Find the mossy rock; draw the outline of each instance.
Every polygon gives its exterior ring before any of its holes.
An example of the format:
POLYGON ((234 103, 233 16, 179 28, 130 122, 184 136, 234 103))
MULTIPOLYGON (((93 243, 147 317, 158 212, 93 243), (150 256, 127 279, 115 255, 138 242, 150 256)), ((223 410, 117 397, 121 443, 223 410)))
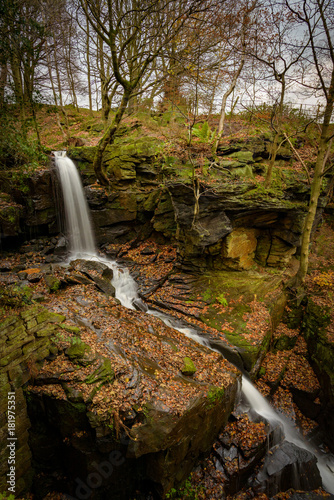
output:
POLYGON ((293 337, 290 337, 286 335, 281 335, 281 336, 275 339, 273 343, 273 349, 279 351, 281 351, 292 350, 296 344, 297 340, 297 336, 293 337))
POLYGON ((162 191, 157 204, 152 221, 154 229, 158 232, 160 232, 165 236, 170 238, 176 233, 177 227, 175 220, 175 216, 171 198, 167 191, 162 191))
MULTIPOLYGON (((221 332, 229 344, 236 348, 242 360, 245 369, 250 373, 257 365, 258 360, 262 358, 269 347, 271 337, 270 318, 272 304, 269 299, 264 299, 268 292, 272 292, 280 285, 281 279, 280 275, 274 276, 262 275, 258 273, 249 271, 232 272, 220 271, 202 274, 193 285, 194 300, 199 294, 207 304, 199 318, 208 326, 221 332), (268 322, 262 334, 257 339, 248 329, 246 316, 253 312, 248 302, 254 301, 254 297, 268 317, 268 322), (228 304, 223 307, 217 307, 217 298, 222 292, 228 304)), ((277 302, 277 298, 272 300, 277 302)))
POLYGON ((307 343, 311 363, 317 375, 325 395, 327 401, 334 405, 334 345, 327 333, 327 328, 331 322, 331 311, 329 306, 321 306, 309 297, 306 309, 306 313, 304 319, 304 336, 307 343))
POLYGON ((62 386, 66 394, 67 399, 71 402, 74 403, 82 403, 84 402, 84 398, 83 394, 80 390, 76 389, 65 383, 63 383, 62 386))
POLYGON ((210 408, 220 401, 223 402, 225 393, 225 389, 223 388, 215 387, 211 387, 207 395, 208 403, 208 407, 210 408))
POLYGON ((94 384, 98 382, 103 383, 110 383, 114 380, 115 376, 114 370, 112 368, 110 359, 107 359, 105 357, 97 369, 85 379, 85 383, 88 384, 94 384))
POLYGON ((62 323, 66 318, 65 316, 60 314, 49 311, 45 309, 40 312, 39 313, 36 318, 38 324, 46 322, 53 323, 62 323))
POLYGON ((74 333, 72 334, 79 336, 81 332, 80 328, 76 326, 72 325, 60 325, 62 329, 70 333, 74 333))
POLYGON ((154 212, 158 204, 159 197, 161 192, 160 188, 159 190, 154 190, 147 195, 147 198, 145 195, 145 198, 141 206, 142 210, 148 212, 154 212))
POLYGON ((136 181, 137 173, 144 176, 155 177, 158 173, 158 166, 153 163, 160 149, 162 142, 152 137, 127 137, 122 139, 107 147, 103 155, 103 162, 110 175, 117 181, 136 181))
POLYGON ((83 147, 78 147, 70 148, 67 153, 70 158, 74 160, 78 160, 85 161, 89 163, 93 163, 97 148, 95 147, 89 147, 85 146, 83 147))
POLYGON ((183 361, 184 361, 183 367, 181 369, 182 374, 186 376, 191 376, 195 374, 197 370, 194 363, 193 362, 189 357, 184 357, 183 361))
POLYGON ((220 159, 219 161, 219 165, 222 169, 223 168, 231 170, 239 167, 239 168, 244 166, 244 163, 242 162, 225 159, 220 159))
POLYGON ((250 165, 244 165, 246 166, 241 166, 233 169, 231 173, 233 177, 250 178, 254 178, 254 176, 252 168, 250 165))
POLYGON ((0 225, 1 233, 6 236, 14 236, 20 233, 20 218, 23 212, 23 207, 16 204, 12 203, 9 205, 3 203, 0 207, 0 225))
POLYGON ((53 293, 57 291, 58 291, 61 286, 61 282, 59 279, 52 275, 46 275, 44 278, 49 291, 49 293, 53 293))
POLYGON ((84 343, 80 341, 73 342, 70 347, 65 350, 65 354, 72 362, 76 362, 84 366, 86 366, 93 363, 96 357, 92 352, 90 346, 84 343))
POLYGON ((7 308, 7 307, 11 308, 20 307, 31 304, 33 292, 32 289, 25 285, 20 284, 16 285, 11 285, 4 287, 0 285, 0 306, 7 308))
POLYGON ((252 152, 248 151, 237 151, 239 152, 235 152, 229 155, 229 157, 235 159, 239 162, 245 164, 245 163, 250 164, 254 163, 253 154, 252 152))
POLYGON ((142 162, 142 158, 148 158, 153 157, 159 152, 162 142, 153 137, 143 137, 139 138, 126 138, 123 143, 120 141, 111 145, 107 146, 104 154, 103 161, 107 163, 117 158, 132 158, 132 161, 137 162, 142 162))

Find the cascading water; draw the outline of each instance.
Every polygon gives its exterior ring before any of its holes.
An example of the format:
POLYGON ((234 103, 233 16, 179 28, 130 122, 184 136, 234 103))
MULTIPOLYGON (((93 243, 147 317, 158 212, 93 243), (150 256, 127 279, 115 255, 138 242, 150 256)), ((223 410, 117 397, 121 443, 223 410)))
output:
POLYGON ((93 233, 90 220, 89 210, 82 186, 81 179, 75 165, 70 158, 67 157, 65 151, 54 152, 55 158, 55 163, 58 170, 63 193, 66 217, 67 228, 70 245, 71 257, 88 255, 96 253, 93 233))
MULTIPOLYGON (((113 278, 112 283, 116 291, 116 296, 123 306, 132 309, 140 309, 159 318, 167 325, 200 343, 210 348, 208 341, 199 335, 196 330, 188 326, 181 325, 178 321, 168 315, 149 308, 144 304, 138 294, 137 285, 126 268, 119 267, 115 261, 111 261, 98 255, 95 243, 86 200, 84 194, 80 177, 73 162, 66 156, 66 152, 55 152, 56 165, 59 171, 63 193, 71 250, 71 259, 80 257, 101 262, 109 266, 113 271, 113 278)), ((318 466, 322 479, 324 488, 334 495, 334 472, 329 468, 326 457, 318 450, 303 439, 287 419, 275 412, 266 400, 247 378, 242 376, 242 392, 254 411, 272 423, 280 423, 284 431, 286 440, 315 454, 318 458, 318 466)))

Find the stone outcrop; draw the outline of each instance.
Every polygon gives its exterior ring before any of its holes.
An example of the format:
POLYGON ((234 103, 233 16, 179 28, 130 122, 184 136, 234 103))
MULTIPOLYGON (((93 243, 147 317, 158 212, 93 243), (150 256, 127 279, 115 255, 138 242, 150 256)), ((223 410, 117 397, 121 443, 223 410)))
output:
POLYGON ((271 452, 265 459, 263 467, 257 475, 253 488, 259 493, 265 493, 270 496, 293 487, 297 490, 301 490, 310 491, 319 488, 322 484, 321 476, 316 464, 317 460, 315 456, 307 450, 299 448, 295 444, 285 441, 271 449, 271 452), (259 486, 255 486, 258 482, 259 486))
MULTIPOLYGON (((107 494, 109 498, 128 498, 139 487, 146 488, 148 484, 162 495, 190 473, 196 457, 209 450, 218 432, 226 423, 234 404, 238 376, 225 360, 149 316, 120 309, 123 318, 117 321, 117 315, 111 315, 114 332, 99 330, 104 347, 102 355, 98 344, 84 342, 86 338, 70 335, 70 340, 56 340, 59 349, 63 346, 62 355, 44 365, 35 378, 34 386, 28 387, 28 408, 31 421, 31 448, 38 471, 42 472, 42 479, 36 478, 35 488, 41 494, 52 479, 54 472, 68 478, 63 490, 79 498, 84 489, 93 491, 96 498, 107 494), (184 365, 186 356, 197 367, 184 373, 184 365)), ((56 481, 54 487, 59 487, 56 481)))
POLYGON ((204 185, 200 187, 198 213, 194 219, 194 209, 196 202, 192 187, 184 183, 170 182, 167 187, 171 196, 178 228, 177 236, 181 260, 185 265, 193 268, 210 267, 217 269, 248 269, 257 262, 264 266, 285 267, 289 262, 300 246, 303 223, 306 214, 307 198, 305 193, 304 202, 293 203, 290 193, 281 193, 282 198, 278 199, 271 195, 260 191, 251 184, 222 184, 214 188, 204 185))
POLYGON ((223 472, 225 492, 232 495, 241 489, 246 484, 254 469, 261 461, 265 455, 269 445, 269 425, 262 422, 251 422, 247 414, 243 414, 238 416, 236 421, 230 421, 215 443, 213 449, 213 461, 217 470, 223 472))
MULTIPOLYGON (((286 181, 286 185, 266 190, 254 181, 254 176, 264 165, 258 161, 267 158, 269 141, 262 137, 232 143, 219 151, 219 155, 210 168, 208 184, 205 176, 194 186, 192 181, 194 165, 173 157, 161 157, 162 140, 137 134, 135 126, 128 136, 129 129, 120 132, 114 143, 106 148, 103 160, 111 185, 109 191, 95 183, 96 177, 92 166, 96 147, 72 147, 68 153, 77 165, 82 177, 97 239, 98 244, 123 243, 132 240, 141 241, 153 234, 163 240, 177 242, 179 249, 179 257, 185 269, 200 270, 209 268, 216 269, 248 270, 257 264, 277 268, 285 268, 299 251, 301 236, 309 195, 309 187, 303 184, 294 184, 293 178, 286 181), (248 180, 242 173, 243 169, 249 170, 248 180)), ((42 171, 25 180, 24 189, 10 187, 11 201, 23 207, 19 216, 17 211, 12 225, 10 207, 0 211, 0 220, 3 235, 18 234, 25 236, 32 232, 36 234, 51 234, 58 230, 50 171, 42 171)), ((320 198, 317 224, 325 200, 320 198)), ((287 151, 282 157, 287 161, 290 157, 287 151)))
POLYGON ((1 187, 5 192, 5 194, 0 193, 0 200, 5 196, 5 201, 0 203, 0 231, 1 239, 6 245, 6 239, 10 240, 16 237, 21 239, 28 238, 32 236, 57 234, 60 230, 57 219, 57 207, 55 201, 54 188, 52 179, 53 175, 50 170, 43 170, 33 173, 30 177, 19 173, 16 180, 11 179, 12 171, 1 175, 8 176, 7 182, 3 182, 1 187))
MULTIPOLYGON (((217 434, 225 425, 234 405, 239 376, 236 370, 220 356, 165 325, 157 318, 140 312, 124 309, 114 297, 110 282, 112 271, 102 263, 76 260, 67 268, 52 266, 54 274, 50 274, 49 266, 19 271, 24 279, 33 278, 32 285, 45 283, 53 305, 58 304, 57 309, 75 310, 75 318, 79 327, 65 320, 65 316, 50 312, 41 306, 32 306, 6 318, 0 325, 2 355, 1 360, 2 402, 7 403, 7 391, 15 391, 17 402, 17 494, 29 488, 32 482, 32 459, 35 472, 33 491, 42 499, 50 489, 59 489, 79 498, 89 489, 97 499, 107 494, 109 498, 129 498, 138 487, 154 489, 161 495, 182 481, 190 472, 197 458, 209 450, 217 434), (87 287, 88 295, 79 295, 87 287)), ((5 490, 7 448, 2 448, 2 485, 5 490)), ((3 436, 9 431, 4 413, 1 418, 3 436)))
POLYGON ((55 351, 50 342, 50 336, 58 332, 58 325, 64 321, 64 316, 50 312, 39 306, 34 306, 24 310, 19 314, 9 316, 0 322, 0 346, 1 354, 0 358, 1 404, 0 420, 1 424, 0 477, 0 491, 6 491, 8 486, 7 482, 9 466, 8 462, 9 454, 7 446, 8 442, 7 438, 12 436, 16 437, 15 446, 15 495, 19 495, 30 488, 33 475, 28 431, 31 425, 28 415, 24 391, 24 387, 29 380, 35 376, 38 370, 38 363, 55 351), (15 416, 14 420, 9 419, 8 404, 9 404, 8 393, 15 393, 15 407, 11 413, 15 416), (15 423, 14 434, 9 435, 9 423, 15 423))
POLYGON ((304 334, 307 344, 310 362, 319 380, 323 393, 323 402, 325 410, 320 417, 320 422, 326 429, 325 439, 333 452, 334 434, 334 423, 333 419, 334 403, 334 359, 333 324, 333 313, 329 306, 323 305, 321 299, 314 297, 309 297, 303 321, 304 329, 304 334))

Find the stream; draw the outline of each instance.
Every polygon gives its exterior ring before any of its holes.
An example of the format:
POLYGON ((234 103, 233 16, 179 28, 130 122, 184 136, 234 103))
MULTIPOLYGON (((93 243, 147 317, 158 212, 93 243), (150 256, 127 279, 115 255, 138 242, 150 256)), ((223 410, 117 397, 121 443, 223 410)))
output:
MULTIPOLYGON (((131 309, 138 309, 159 318, 168 326, 173 328, 199 343, 213 350, 210 345, 208 340, 200 336, 196 330, 165 314, 148 307, 139 296, 137 285, 126 267, 121 267, 114 261, 109 260, 103 256, 98 254, 86 199, 79 174, 75 165, 66 155, 65 151, 54 152, 56 165, 62 187, 66 217, 67 231, 70 247, 70 254, 68 262, 77 259, 82 259, 101 262, 109 267, 113 272, 113 278, 111 282, 116 291, 116 297, 124 307, 131 309)), ((243 375, 241 392, 244 398, 248 401, 250 408, 272 424, 279 422, 284 431, 285 439, 299 447, 309 451, 317 457, 318 461, 317 465, 322 479, 324 489, 330 493, 334 494, 334 457, 324 453, 318 448, 305 440, 288 419, 275 411, 245 375, 243 375)), ((299 480, 297 476, 291 487, 298 489, 299 480)))

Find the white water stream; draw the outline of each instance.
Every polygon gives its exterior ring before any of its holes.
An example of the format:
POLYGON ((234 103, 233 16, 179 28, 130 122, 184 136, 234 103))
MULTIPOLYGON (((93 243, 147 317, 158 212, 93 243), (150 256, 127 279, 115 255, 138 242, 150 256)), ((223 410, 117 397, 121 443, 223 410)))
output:
MULTIPOLYGON (((107 265, 113 272, 112 283, 116 291, 116 297, 124 307, 131 309, 140 309, 161 319, 164 323, 196 341, 210 348, 208 341, 199 335, 195 329, 183 326, 176 320, 165 314, 154 310, 147 307, 138 295, 137 286, 128 269, 118 266, 116 262, 98 255, 91 223, 88 206, 84 193, 80 177, 74 163, 66 156, 66 152, 55 152, 55 162, 59 172, 63 193, 66 215, 68 235, 70 242, 70 261, 79 258, 97 261, 107 265)), ((242 392, 254 411, 272 423, 279 422, 283 428, 286 440, 315 454, 318 459, 318 466, 322 479, 324 488, 330 493, 334 494, 334 464, 320 450, 310 444, 303 438, 286 418, 276 412, 248 379, 243 375, 242 380, 242 392)))
POLYGON ((96 248, 90 219, 89 210, 83 189, 80 176, 75 165, 70 158, 67 157, 65 151, 54 152, 56 165, 58 170, 62 188, 64 201, 68 236, 70 243, 70 249, 72 253, 76 253, 78 258, 84 254, 96 254, 96 248))

